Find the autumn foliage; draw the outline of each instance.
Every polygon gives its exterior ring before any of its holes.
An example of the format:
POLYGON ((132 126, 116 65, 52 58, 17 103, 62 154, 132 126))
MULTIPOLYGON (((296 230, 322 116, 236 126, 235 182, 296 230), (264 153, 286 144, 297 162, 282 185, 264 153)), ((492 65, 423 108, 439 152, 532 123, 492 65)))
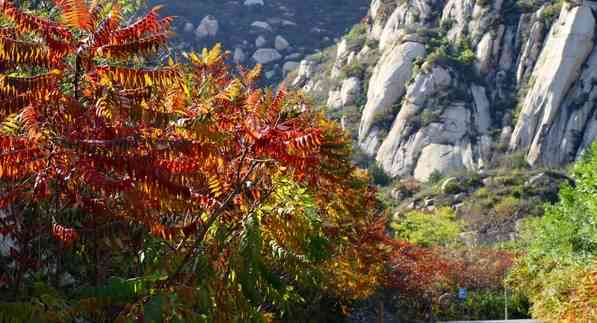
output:
POLYGON ((27 320, 64 321, 78 316, 100 321, 133 319, 220 322, 270 320, 309 315, 306 303, 329 298, 339 302, 368 297, 380 283, 385 268, 380 256, 386 253, 384 223, 366 176, 351 165, 349 140, 340 128, 312 110, 300 94, 256 88, 260 67, 233 74, 225 63, 227 55, 217 46, 200 54, 190 53, 180 62, 161 60, 172 17, 160 18, 157 7, 133 24, 125 26, 118 6, 103 1, 55 0, 61 14, 56 21, 36 16, 6 0, 1 2, 1 14, 10 23, 0 30, 0 120, 0 206, 2 235, 16 241, 3 261, 4 287, 12 296, 0 305, 4 317, 27 320), (78 282, 77 290, 64 289, 66 272, 78 282), (29 295, 23 287, 38 286, 29 295))
MULTIPOLYGON (((45 19, 6 0, 0 0, 2 21, 6 22, 0 29, 0 234, 6 250, 0 257, 0 320, 65 322, 80 318, 96 321, 241 322, 326 320, 322 312, 348 312, 351 301, 368 298, 383 286, 421 302, 432 299, 460 284, 481 288, 495 281, 470 281, 458 275, 465 269, 481 275, 486 268, 446 259, 444 250, 421 247, 391 239, 387 232, 385 218, 366 173, 352 166, 349 137, 334 123, 312 109, 302 94, 285 90, 260 89, 256 84, 262 68, 233 68, 225 63, 229 55, 218 46, 175 60, 166 55, 171 17, 160 17, 157 7, 130 25, 125 25, 119 6, 107 1, 54 0, 59 16, 45 19)), ((490 279, 510 265, 504 262, 490 279)))

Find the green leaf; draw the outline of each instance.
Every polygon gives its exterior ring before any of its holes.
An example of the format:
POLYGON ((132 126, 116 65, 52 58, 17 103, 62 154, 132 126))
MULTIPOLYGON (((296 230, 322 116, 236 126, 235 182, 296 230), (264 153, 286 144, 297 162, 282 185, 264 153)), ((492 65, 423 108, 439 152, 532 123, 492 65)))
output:
POLYGON ((156 322, 162 322, 163 319, 162 314, 162 309, 164 302, 163 295, 157 295, 152 297, 150 301, 144 306, 144 320, 149 323, 156 322))

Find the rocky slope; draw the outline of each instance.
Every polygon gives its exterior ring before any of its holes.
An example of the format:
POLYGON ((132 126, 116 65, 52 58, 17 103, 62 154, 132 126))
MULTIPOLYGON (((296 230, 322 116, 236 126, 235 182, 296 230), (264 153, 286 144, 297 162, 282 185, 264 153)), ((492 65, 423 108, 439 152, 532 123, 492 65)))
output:
POLYGON ((391 176, 410 177, 425 181, 436 171, 447 173, 462 169, 485 170, 498 153, 513 152, 523 154, 531 166, 563 165, 576 159, 597 136, 597 49, 595 45, 597 1, 490 0, 372 0, 367 20, 358 25, 335 46, 318 55, 307 57, 287 80, 290 84, 311 94, 351 131, 364 154, 375 160, 391 176))
POLYGON ((168 1, 148 0, 150 6, 163 4, 162 13, 175 16, 176 40, 180 49, 187 50, 213 46, 216 42, 220 42, 234 54, 234 61, 249 66, 259 63, 265 64, 265 75, 271 84, 280 80, 286 72, 296 67, 301 58, 312 53, 321 48, 331 45, 367 13, 369 0, 305 0, 301 1, 283 0, 199 0, 190 1, 174 0, 168 1))

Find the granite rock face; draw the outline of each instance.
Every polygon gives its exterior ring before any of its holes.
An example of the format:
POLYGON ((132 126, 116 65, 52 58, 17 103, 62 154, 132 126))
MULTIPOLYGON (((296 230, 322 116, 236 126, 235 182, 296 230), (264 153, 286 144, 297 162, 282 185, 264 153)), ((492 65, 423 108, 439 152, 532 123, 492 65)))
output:
MULTIPOLYGON (((406 90, 407 81, 412 77, 412 71, 414 60, 425 55, 425 45, 413 42, 407 42, 396 46, 391 50, 387 51, 377 64, 371 77, 367 94, 367 102, 363 111, 359 131, 359 143, 362 144, 371 133, 371 129, 375 122, 376 118, 381 118, 391 110, 392 105, 396 103, 404 94, 406 90)), ((364 145, 364 150, 369 151, 375 150, 375 148, 364 145)))
POLYGON ((500 153, 522 153, 530 165, 563 165, 574 161, 597 137, 597 49, 595 45, 597 1, 565 2, 543 1, 523 10, 518 8, 518 3, 506 0, 412 0, 400 1, 374 0, 371 4, 368 17, 363 23, 367 35, 359 36, 352 32, 340 40, 334 51, 324 58, 305 58, 291 82, 326 103, 335 111, 341 111, 342 125, 353 133, 362 152, 374 160, 391 176, 412 177, 425 181, 433 171, 448 173, 465 169, 482 171, 500 153), (362 85, 354 100, 345 100, 342 90, 345 80, 362 85))
POLYGON ((565 5, 559 19, 554 24, 531 75, 532 86, 524 99, 521 112, 510 143, 512 149, 527 152, 527 159, 532 164, 541 164, 556 165, 569 161, 569 156, 576 156, 579 144, 582 139, 584 128, 595 121, 593 117, 595 110, 594 98, 597 93, 592 83, 597 79, 597 69, 593 39, 595 34, 595 18, 590 7, 565 5))
POLYGON ((487 142, 489 111, 487 105, 488 100, 483 87, 475 86, 467 90, 473 101, 469 102, 464 98, 451 98, 450 93, 463 86, 454 71, 440 67, 433 67, 430 71, 419 73, 408 89, 399 112, 395 119, 391 129, 376 154, 376 160, 391 176, 406 176, 413 175, 416 179, 424 181, 436 170, 444 173, 457 169, 482 167, 484 158, 483 142, 487 142))

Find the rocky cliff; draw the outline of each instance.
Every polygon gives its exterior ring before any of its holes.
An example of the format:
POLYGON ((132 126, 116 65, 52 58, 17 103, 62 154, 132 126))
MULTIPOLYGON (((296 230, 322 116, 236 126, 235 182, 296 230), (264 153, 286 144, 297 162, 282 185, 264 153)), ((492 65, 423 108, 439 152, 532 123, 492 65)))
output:
POLYGON ((561 165, 574 161, 597 136, 597 49, 595 45, 597 1, 488 0, 373 0, 367 18, 342 39, 338 45, 302 61, 298 70, 288 78, 290 84, 311 94, 352 133, 362 152, 374 160, 390 175, 426 180, 435 170, 445 173, 461 169, 478 170, 486 168, 495 155, 509 152, 524 154, 530 165, 561 165))

